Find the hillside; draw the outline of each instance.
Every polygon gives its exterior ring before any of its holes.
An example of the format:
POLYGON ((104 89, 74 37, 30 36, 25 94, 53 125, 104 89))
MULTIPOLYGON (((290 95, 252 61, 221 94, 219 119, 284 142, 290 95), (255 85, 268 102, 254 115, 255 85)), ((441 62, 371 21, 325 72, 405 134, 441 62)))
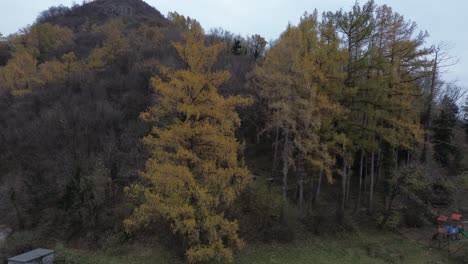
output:
POLYGON ((348 11, 304 13, 298 25, 288 25, 276 41, 269 43, 259 34, 243 37, 221 29, 207 31, 194 19, 175 13, 165 16, 142 0, 96 0, 69 7, 53 7, 41 13, 34 24, 0 42, 0 216, 0 226, 6 240, 0 247, 0 256, 10 256, 37 247, 57 248, 61 258, 71 258, 70 263, 113 263, 121 248, 129 262, 140 263, 142 256, 151 258, 160 256, 168 262, 303 263, 315 257, 323 263, 415 263, 457 261, 443 251, 431 251, 412 241, 411 233, 434 234, 439 214, 466 213, 468 137, 468 120, 460 120, 460 87, 443 84, 443 62, 438 55, 444 49, 426 45, 427 34, 388 6, 378 6, 371 0, 348 11), (394 234, 412 228, 406 237, 394 234))
MULTIPOLYGON (((139 0, 103 1, 99 0, 70 8, 53 7, 41 14, 37 23, 18 36, 11 36, 7 45, 1 51, 6 53, 5 65, 0 74, 4 81, 0 90, 0 141, 1 145, 0 164, 0 199, 1 223, 19 230, 39 229, 43 232, 54 234, 50 239, 70 240, 81 239, 98 242, 114 230, 122 230, 122 221, 129 213, 131 209, 123 194, 124 188, 135 182, 149 155, 141 139, 150 132, 149 125, 139 119, 140 113, 146 110, 152 101, 152 90, 149 84, 150 78, 159 74, 158 66, 181 67, 181 62, 171 43, 179 40, 185 25, 176 23, 174 19, 184 18, 173 13, 172 22, 165 18, 154 8, 139 0), (23 60, 37 65, 33 68, 23 68, 23 60), (16 76, 27 76, 25 82, 16 82, 16 76), (126 11, 122 13, 115 13, 117 9, 126 11)), ((233 76, 229 81, 223 84, 224 94, 232 94, 240 90, 237 85, 245 80, 245 74, 253 65, 254 60, 248 55, 236 57, 227 49, 218 67, 231 71, 233 76)), ((212 36, 211 42, 221 42, 221 36, 212 36)))
POLYGON ((76 5, 71 8, 63 7, 53 7, 50 9, 43 12, 37 19, 39 23, 50 23, 78 30, 84 23, 99 24, 104 23, 110 19, 122 17, 130 20, 132 19, 138 23, 146 23, 159 26, 166 25, 169 23, 166 19, 158 10, 141 0, 97 0, 84 5, 76 5))
MULTIPOLYGON (((148 80, 152 74, 142 59, 159 61, 178 62, 170 46, 171 38, 177 37, 177 29, 169 27, 166 20, 156 11, 141 1, 120 1, 119 4, 132 6, 132 15, 122 17, 104 12, 110 1, 95 1, 43 19, 48 22, 36 24, 18 42, 26 42, 26 48, 35 48, 35 37, 45 41, 36 48, 41 53, 36 62, 51 71, 49 79, 37 80, 46 74, 35 70, 27 73, 32 78, 20 89, 26 93, 23 97, 12 97, 4 93, 1 106, 2 144, 2 180, 3 200, 15 197, 13 203, 1 202, 5 217, 15 212, 13 206, 21 208, 16 217, 21 226, 42 225, 42 221, 53 223, 65 219, 54 214, 39 213, 48 219, 39 218, 31 219, 21 216, 38 213, 51 206, 56 210, 72 210, 74 202, 65 200, 80 194, 79 189, 85 178, 91 182, 100 181, 102 189, 94 189, 92 195, 82 199, 103 199, 93 206, 93 214, 117 204, 116 195, 130 179, 134 179, 144 163, 145 152, 140 139, 149 132, 147 126, 138 120, 139 115, 151 102, 148 80), (148 31, 158 30, 176 33, 161 41, 161 46, 150 46, 151 38, 136 34, 143 24, 148 31), (54 42, 46 42, 54 30, 68 39, 58 39, 54 42), (67 60, 68 70, 57 71, 63 64, 67 60), (160 28, 157 23, 166 24, 160 28), (71 28, 73 32, 67 32, 67 28, 71 28), (156 21, 154 25, 147 21, 156 21), (63 54, 69 54, 66 60, 63 54), (56 186, 52 191, 49 186, 56 186)), ((86 215, 80 222, 92 216, 86 215)), ((12 218, 4 217, 7 222, 12 218)))

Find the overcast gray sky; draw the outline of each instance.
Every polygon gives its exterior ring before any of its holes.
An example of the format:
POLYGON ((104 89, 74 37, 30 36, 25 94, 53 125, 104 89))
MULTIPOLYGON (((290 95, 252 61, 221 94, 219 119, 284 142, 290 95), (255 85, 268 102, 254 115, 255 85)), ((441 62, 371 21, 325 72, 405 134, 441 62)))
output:
MULTIPOLYGON (((202 26, 206 29, 221 27, 235 33, 243 35, 258 33, 270 40, 277 38, 285 28, 288 22, 297 23, 301 15, 306 11, 310 12, 316 8, 320 11, 334 11, 341 8, 349 9, 355 0, 146 0, 146 2, 158 9, 164 16, 170 11, 176 11, 181 14, 192 17, 201 22, 202 26)), ((431 34, 427 44, 436 44, 442 41, 454 44, 452 55, 460 59, 459 63, 448 71, 446 78, 452 80, 458 80, 460 85, 468 88, 468 35, 465 30, 468 7, 468 0, 375 0, 379 4, 389 4, 396 11, 418 24, 420 29, 426 30, 431 34)), ((0 0, 0 31, 4 36, 15 32, 20 28, 32 23, 40 12, 54 5, 61 5, 69 6, 75 1, 71 0, 0 0)))

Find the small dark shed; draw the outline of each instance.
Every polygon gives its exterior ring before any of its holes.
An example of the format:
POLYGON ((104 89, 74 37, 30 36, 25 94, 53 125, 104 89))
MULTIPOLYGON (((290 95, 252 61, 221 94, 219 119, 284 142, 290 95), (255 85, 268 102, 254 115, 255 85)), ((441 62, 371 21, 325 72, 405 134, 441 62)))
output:
POLYGON ((53 250, 43 249, 39 248, 23 254, 13 257, 8 259, 8 264, 53 264, 54 262, 55 257, 55 253, 53 250))

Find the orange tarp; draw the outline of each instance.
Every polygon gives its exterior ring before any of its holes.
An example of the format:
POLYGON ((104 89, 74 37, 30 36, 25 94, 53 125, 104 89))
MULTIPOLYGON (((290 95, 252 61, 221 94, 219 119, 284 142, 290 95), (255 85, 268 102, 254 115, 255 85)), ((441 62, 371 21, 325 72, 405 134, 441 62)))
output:
POLYGON ((458 221, 462 219, 462 215, 461 214, 453 213, 450 218, 454 220, 457 220, 458 221))

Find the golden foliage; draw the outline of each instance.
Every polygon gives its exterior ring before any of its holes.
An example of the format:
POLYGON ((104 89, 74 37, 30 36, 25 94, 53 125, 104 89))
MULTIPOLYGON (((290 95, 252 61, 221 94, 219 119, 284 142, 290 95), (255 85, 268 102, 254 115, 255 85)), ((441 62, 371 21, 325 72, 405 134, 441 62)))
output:
POLYGON ((41 81, 38 76, 37 67, 38 62, 36 57, 34 56, 23 47, 19 47, 13 54, 13 56, 8 62, 6 66, 0 68, 0 77, 1 87, 2 87, 13 92, 17 95, 22 95, 28 93, 35 87, 40 84, 41 81))
POLYGON ((25 32, 24 38, 25 46, 28 48, 36 48, 41 53, 46 53, 57 49, 62 46, 72 44, 74 35, 72 31, 68 28, 50 24, 48 23, 41 23, 33 26, 25 32))
POLYGON ((25 30, 20 34, 9 37, 9 43, 14 49, 12 56, 4 67, 0 67, 0 88, 8 90, 14 95, 19 96, 30 93, 34 89, 52 81, 64 80, 67 73, 80 70, 76 61, 76 57, 73 52, 63 55, 62 61, 55 58, 39 63, 43 60, 42 55, 47 52, 56 50, 62 46, 70 44, 73 40, 73 32, 67 28, 57 26, 46 23, 35 25, 25 30))
MULTIPOLYGON (((333 130, 331 126, 335 116, 340 110, 339 105, 330 99, 329 95, 335 84, 333 78, 339 78, 335 68, 340 59, 337 45, 330 48, 330 42, 325 42, 320 39, 319 26, 316 13, 309 15, 305 15, 298 26, 289 26, 275 45, 267 54, 265 61, 257 69, 257 76, 256 81, 260 88, 260 95, 267 103, 271 116, 267 128, 280 128, 288 131, 291 138, 292 146, 295 151, 290 151, 291 155, 298 155, 312 167, 323 170, 331 181, 331 169, 334 164, 330 146, 326 143, 333 138, 333 130)), ((289 158, 293 160, 298 157, 289 158)))
POLYGON ((40 79, 44 82, 50 82, 55 80, 64 78, 65 66, 63 63, 55 59, 54 60, 48 61, 39 65, 39 73, 40 79))
POLYGON ((177 13, 178 12, 169 12, 168 17, 168 18, 178 29, 185 30, 189 30, 192 24, 197 23, 196 20, 193 19, 189 17, 186 17, 177 13))
POLYGON ((237 233, 237 222, 225 218, 224 213, 246 186, 250 179, 248 170, 238 159, 240 145, 235 136, 235 130, 241 123, 235 107, 248 104, 250 100, 237 97, 225 98, 218 93, 217 87, 230 77, 227 72, 212 72, 211 69, 220 50, 220 45, 206 46, 202 29, 198 23, 192 22, 189 30, 183 34, 184 43, 174 43, 175 48, 187 67, 174 72, 167 68, 160 67, 162 78, 156 77, 152 79, 152 86, 158 97, 157 103, 141 115, 143 120, 156 124, 144 141, 150 149, 151 157, 147 162, 143 176, 150 184, 144 188, 144 201, 134 212, 133 216, 125 221, 127 228, 146 226, 153 222, 159 215, 171 224, 172 231, 183 236, 187 244, 186 257, 191 263, 209 260, 232 261, 232 248, 238 248, 243 244, 237 233))
POLYGON ((164 37, 164 34, 163 34, 161 29, 158 27, 143 25, 138 29, 137 34, 143 36, 144 39, 148 41, 152 44, 155 45, 159 45, 161 41, 164 37))
POLYGON ((104 67, 115 61, 119 57, 128 50, 129 44, 127 39, 124 34, 125 24, 120 20, 116 19, 109 22, 101 26, 96 26, 92 29, 96 32, 104 33, 106 35, 106 39, 101 47, 99 47, 93 50, 92 51, 87 60, 88 67, 91 69, 99 69, 104 67))

